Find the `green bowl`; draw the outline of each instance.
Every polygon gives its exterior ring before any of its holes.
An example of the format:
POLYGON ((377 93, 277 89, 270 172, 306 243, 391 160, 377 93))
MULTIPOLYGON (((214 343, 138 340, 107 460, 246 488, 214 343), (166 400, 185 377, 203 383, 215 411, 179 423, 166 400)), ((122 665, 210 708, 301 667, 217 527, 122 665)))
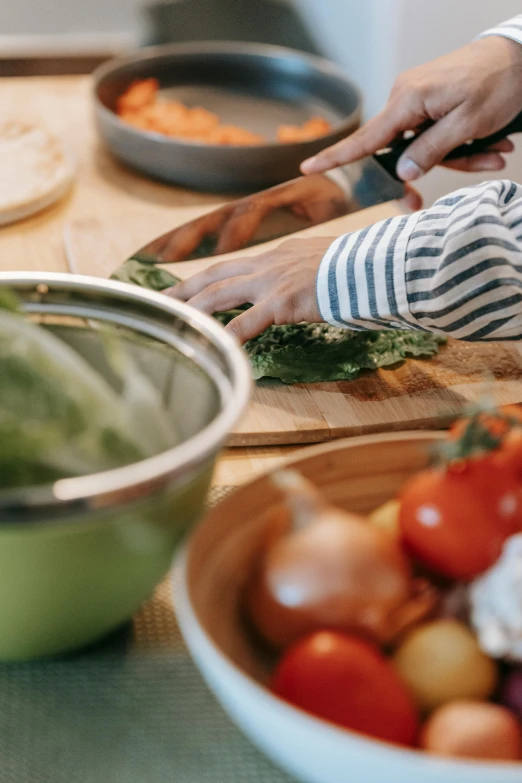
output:
POLYGON ((240 348, 215 321, 174 300, 133 286, 70 275, 26 273, 0 273, 0 286, 10 286, 17 294, 28 317, 46 316, 44 322, 111 380, 98 327, 103 322, 117 327, 134 359, 160 389, 177 426, 179 442, 175 448, 138 463, 96 475, 64 479, 45 486, 29 487, 0 496, 0 660, 26 660, 65 653, 93 642, 128 620, 168 571, 177 544, 202 513, 216 457, 247 404, 250 387, 250 368, 240 348))

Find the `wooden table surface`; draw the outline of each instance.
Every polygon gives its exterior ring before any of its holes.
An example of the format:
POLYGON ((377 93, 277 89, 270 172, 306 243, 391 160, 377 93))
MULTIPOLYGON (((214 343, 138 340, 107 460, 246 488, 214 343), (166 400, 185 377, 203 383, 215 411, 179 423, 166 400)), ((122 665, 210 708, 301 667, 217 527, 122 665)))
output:
MULTIPOLYGON (((68 272, 63 240, 64 227, 71 219, 113 216, 120 221, 123 214, 152 213, 156 216, 160 212, 175 215, 178 223, 180 214, 191 211, 196 207, 210 207, 225 200, 222 196, 204 194, 154 183, 116 163, 99 144, 94 126, 90 95, 90 81, 88 77, 0 78, 0 103, 2 114, 31 119, 43 119, 50 129, 61 138, 73 157, 77 168, 77 179, 71 194, 59 204, 32 218, 0 229, 0 270, 68 272)), ((217 466, 214 483, 221 485, 236 485, 277 464, 296 449, 286 448, 233 449, 225 453, 217 466)))

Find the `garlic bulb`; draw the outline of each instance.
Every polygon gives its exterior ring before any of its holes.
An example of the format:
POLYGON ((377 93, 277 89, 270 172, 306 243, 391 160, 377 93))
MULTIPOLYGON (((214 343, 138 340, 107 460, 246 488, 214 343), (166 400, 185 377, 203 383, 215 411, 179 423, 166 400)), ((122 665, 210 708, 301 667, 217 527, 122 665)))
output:
POLYGON ((500 558, 490 569, 472 583, 470 588, 471 622, 477 634, 481 648, 492 657, 509 659, 515 661, 522 661, 522 532, 507 539, 500 558))

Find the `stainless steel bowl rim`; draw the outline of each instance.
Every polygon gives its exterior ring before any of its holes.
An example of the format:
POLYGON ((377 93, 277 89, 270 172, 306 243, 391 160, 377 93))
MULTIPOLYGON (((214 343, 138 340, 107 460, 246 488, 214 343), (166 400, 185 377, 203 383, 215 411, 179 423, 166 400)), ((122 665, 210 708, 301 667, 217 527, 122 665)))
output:
MULTIPOLYGON (((17 289, 37 290, 40 286, 48 287, 49 291, 71 291, 89 294, 111 295, 127 303, 146 304, 161 312, 181 319, 204 336, 219 350, 226 361, 231 377, 232 394, 229 400, 222 400, 222 408, 215 418, 197 434, 171 449, 136 463, 100 473, 58 480, 53 484, 24 488, 22 492, 22 507, 49 511, 53 507, 72 507, 100 509, 129 503, 129 490, 132 490, 132 502, 150 495, 167 486, 176 474, 184 477, 192 473, 200 464, 212 458, 219 450, 242 414, 248 402, 252 383, 250 366, 248 360, 236 341, 217 321, 182 302, 161 294, 128 284, 93 277, 58 273, 18 272, 0 272, 0 286, 10 286, 17 289)), ((43 312, 41 307, 25 308, 27 312, 43 312)), ((59 308, 49 305, 47 312, 59 312, 59 308)))
MULTIPOLYGON (((179 139, 158 133, 138 129, 122 121, 117 114, 106 107, 98 97, 98 86, 105 77, 122 67, 145 61, 176 54, 230 53, 265 57, 276 56, 290 56, 304 61, 323 73, 344 82, 353 92, 356 97, 356 107, 351 114, 333 127, 332 131, 349 130, 361 115, 362 93, 342 69, 327 59, 282 46, 250 43, 236 43, 228 41, 203 41, 145 47, 132 54, 114 58, 99 66, 92 74, 94 99, 97 110, 109 120, 124 128, 132 135, 138 138, 144 137, 159 144, 192 148, 196 147, 234 152, 239 149, 244 150, 242 145, 223 145, 179 139)), ((281 142, 274 141, 263 144, 248 145, 248 149, 255 151, 281 147, 281 142)), ((305 151, 311 141, 293 142, 293 147, 300 147, 305 151)), ((331 134, 325 134, 326 139, 331 134)))

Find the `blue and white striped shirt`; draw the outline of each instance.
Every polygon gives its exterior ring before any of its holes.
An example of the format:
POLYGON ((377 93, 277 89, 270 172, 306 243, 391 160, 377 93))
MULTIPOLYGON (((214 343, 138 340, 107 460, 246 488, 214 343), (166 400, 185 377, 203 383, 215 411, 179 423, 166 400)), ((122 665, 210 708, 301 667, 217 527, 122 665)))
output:
MULTIPOLYGON (((339 237, 330 247, 322 260, 317 279, 317 299, 323 319, 331 324, 357 329, 408 328, 437 332, 463 340, 522 340, 522 186, 507 180, 501 180, 461 189, 438 201, 430 208, 408 216, 391 218, 354 233, 339 237)), ((522 43, 522 15, 487 31, 483 35, 504 35, 522 43)))

